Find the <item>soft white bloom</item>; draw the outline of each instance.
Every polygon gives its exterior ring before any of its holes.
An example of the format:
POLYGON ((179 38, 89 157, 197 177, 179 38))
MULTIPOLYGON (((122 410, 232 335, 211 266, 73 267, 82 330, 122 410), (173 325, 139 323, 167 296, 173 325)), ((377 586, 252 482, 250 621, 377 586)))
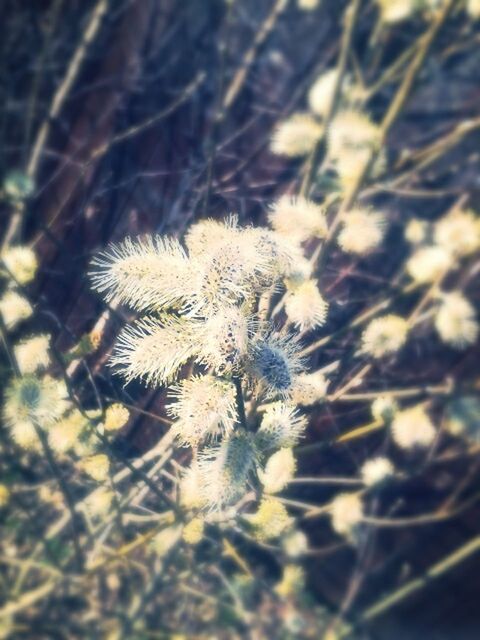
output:
POLYGON ((380 244, 384 236, 386 223, 385 216, 380 213, 361 208, 354 208, 347 213, 343 220, 343 225, 338 237, 338 242, 343 250, 349 252, 361 255, 368 253, 380 244))
POLYGON ((470 17, 474 19, 480 19, 480 0, 467 0, 467 11, 470 17))
POLYGON ((323 134, 323 126, 316 121, 314 117, 308 114, 300 113, 296 113, 286 120, 280 123, 274 132, 271 143, 271 149, 274 154, 290 157, 300 157, 308 155, 313 151, 323 134))
POLYGON ((205 506, 205 498, 202 491, 200 471, 198 466, 194 461, 191 466, 186 471, 180 481, 180 501, 182 506, 187 509, 198 509, 205 506))
POLYGON ((293 403, 302 406, 310 406, 325 398, 327 393, 328 381, 320 370, 312 373, 302 373, 295 378, 293 384, 293 389, 291 395, 291 399, 293 403))
POLYGON ((164 316, 158 319, 147 318, 125 328, 118 338, 110 364, 117 367, 118 372, 130 381, 136 378, 144 379, 147 384, 156 386, 168 383, 175 375, 181 366, 199 352, 199 337, 204 324, 197 320, 170 316, 164 316))
POLYGON ((294 476, 296 469, 296 461, 291 448, 283 448, 278 451, 268 458, 264 471, 259 470, 259 477, 263 485, 265 492, 272 494, 277 493, 283 490, 294 476))
POLYGON ((243 430, 238 430, 229 437, 224 438, 218 446, 205 448, 199 453, 198 460, 199 481, 201 494, 207 505, 212 509, 219 509, 232 503, 240 498, 246 490, 247 482, 256 465, 257 459, 257 452, 254 440, 252 435, 243 430))
POLYGON ((91 518, 95 518, 104 517, 111 509, 115 495, 111 490, 105 487, 100 487, 89 494, 83 501, 83 505, 86 511, 91 518))
POLYGON ((313 238, 325 238, 327 231, 327 225, 325 211, 324 207, 301 196, 295 197, 285 195, 271 205, 268 217, 269 221, 274 230, 287 237, 294 242, 300 243, 313 238))
POLYGON ((338 78, 338 69, 330 69, 319 76, 312 86, 308 94, 308 101, 310 109, 316 114, 321 117, 325 117, 330 111, 338 78))
POLYGON ((103 425, 105 431, 115 431, 121 429, 128 421, 130 417, 129 410, 120 403, 115 403, 106 408, 105 419, 103 425))
POLYGON ((190 256, 198 258, 203 258, 223 244, 227 242, 235 241, 239 236, 241 230, 238 225, 238 220, 237 216, 232 215, 221 221, 213 219, 204 219, 190 226, 185 236, 185 242, 190 256))
POLYGON ((39 335, 23 340, 13 348, 20 372, 24 375, 34 373, 40 369, 47 367, 50 363, 50 357, 49 353, 51 336, 47 335, 39 335))
POLYGON ((231 382, 217 378, 211 375, 194 376, 171 388, 170 395, 177 401, 167 406, 167 412, 177 420, 172 427, 179 441, 185 446, 196 446, 200 441, 233 431, 237 419, 235 386, 231 382))
POLYGON ((62 454, 75 447, 87 423, 87 419, 77 410, 73 410, 68 416, 62 418, 48 429, 48 440, 51 447, 57 454, 62 454))
POLYGON ((183 527, 181 524, 174 524, 174 525, 167 527, 159 532, 151 541, 150 545, 151 547, 159 557, 164 557, 173 549, 180 540, 182 535, 183 527))
POLYGON ((334 499, 331 504, 330 514, 332 527, 338 533, 343 536, 350 537, 354 530, 360 523, 363 517, 363 507, 361 497, 356 493, 346 493, 337 495, 334 499))
POLYGON ((19 422, 30 422, 47 429, 61 418, 69 406, 67 390, 64 383, 56 380, 48 376, 44 376, 41 380, 33 376, 26 376, 12 380, 6 392, 3 411, 5 423, 12 428, 19 422))
POLYGON ((95 480, 99 482, 102 482, 107 479, 110 467, 110 462, 108 456, 104 454, 97 454, 87 457, 79 462, 79 468, 95 480))
POLYGON ((158 236, 148 236, 141 239, 126 238, 123 242, 109 246, 106 250, 98 254, 92 262, 93 270, 91 276, 93 287, 104 295, 108 301, 116 299, 138 310, 159 309, 166 307, 181 307, 188 298, 194 293, 195 275, 198 271, 177 240, 158 236))
POLYGON ((442 341, 455 347, 460 349, 476 342, 479 330, 475 309, 471 303, 459 292, 453 292, 442 295, 440 307, 435 317, 435 327, 439 334, 442 341))
POLYGON ((22 449, 31 450, 39 449, 40 445, 35 427, 32 421, 24 419, 20 419, 9 423, 11 436, 15 443, 22 449))
POLYGON ((385 355, 397 352, 406 342, 408 331, 408 324, 406 320, 396 315, 390 314, 373 320, 369 323, 362 336, 362 350, 376 358, 380 358, 385 355))
POLYGON ((480 249, 480 221, 473 211, 464 211, 454 210, 442 218, 435 224, 434 237, 436 244, 456 256, 463 257, 474 253, 480 249))
POLYGON ((372 486, 383 482, 394 473, 394 466, 388 458, 382 457, 377 457, 365 462, 361 468, 360 472, 364 483, 368 486, 372 486))
POLYGON ((282 402, 277 402, 268 405, 264 413, 256 438, 259 445, 262 449, 272 449, 287 448, 295 446, 303 435, 307 425, 307 420, 305 416, 301 415, 293 405, 282 402))
POLYGON ((244 516, 254 528, 254 534, 258 541, 265 541, 277 538, 283 534, 284 532, 292 527, 294 521, 289 515, 284 505, 277 499, 273 497, 267 497, 262 499, 256 513, 244 516))
POLYGON ((453 264, 451 256, 444 248, 437 246, 428 246, 420 248, 411 255, 406 264, 406 268, 407 272, 415 282, 422 284, 434 282, 449 270, 453 264))
POLYGON ((434 427, 423 406, 419 405, 414 407, 398 412, 393 421, 391 429, 394 442, 402 449, 410 449, 416 447, 426 447, 430 445, 435 438, 436 432, 434 427))
POLYGON ((204 531, 205 523, 203 519, 199 517, 195 517, 186 524, 183 529, 182 534, 182 538, 187 544, 192 545, 196 545, 203 539, 204 535, 204 531))
POLYGON ((412 218, 408 223, 405 229, 405 236, 406 240, 412 244, 417 245, 425 241, 427 237, 427 235, 429 228, 429 223, 423 220, 412 218))
POLYGON ((237 369, 247 354, 251 329, 250 322, 244 310, 238 307, 224 307, 208 318, 202 328, 201 333, 198 337, 197 348, 199 353, 198 360, 218 373, 227 373, 237 369))
POLYGON ((5 265, 8 271, 19 284, 24 285, 30 282, 35 277, 38 266, 36 255, 28 246, 16 246, 8 249, 1 255, 1 259, 5 265))
POLYGON ((329 305, 322 296, 315 280, 308 280, 286 295, 285 304, 285 310, 288 318, 300 331, 304 331, 313 329, 323 325, 326 320, 329 305))
POLYGON ((417 8, 417 4, 416 0, 376 0, 377 3, 380 9, 382 21, 386 23, 394 23, 402 21, 412 16, 415 12, 417 8))
POLYGON ((398 409, 398 404, 392 396, 384 395, 380 396, 374 400, 371 406, 371 410, 372 416, 376 421, 390 422, 393 418, 398 409))
POLYGON ((303 10, 306 11, 311 11, 317 8, 319 5, 320 0, 297 0, 298 7, 303 10))
POLYGON ((308 540, 306 536, 303 532, 299 531, 293 531, 283 538, 282 543, 282 547, 284 551, 289 558, 296 558, 308 551, 308 540))
POLYGON ((353 155, 360 159, 366 158, 365 151, 370 151, 377 147, 380 139, 380 131, 378 126, 364 113, 358 110, 349 109, 339 111, 331 123, 328 132, 328 153, 330 158, 338 159, 345 155, 353 155))
POLYGON ((260 338, 251 343, 249 354, 248 369, 251 375, 262 383, 266 397, 281 396, 287 396, 291 393, 294 378, 303 371, 303 360, 298 356, 299 344, 296 336, 275 334, 271 334, 264 338, 260 338))
POLYGON ((7 329, 13 329, 20 322, 29 318, 33 314, 33 309, 29 301, 23 296, 18 293, 14 290, 7 290, 0 300, 0 312, 7 329))

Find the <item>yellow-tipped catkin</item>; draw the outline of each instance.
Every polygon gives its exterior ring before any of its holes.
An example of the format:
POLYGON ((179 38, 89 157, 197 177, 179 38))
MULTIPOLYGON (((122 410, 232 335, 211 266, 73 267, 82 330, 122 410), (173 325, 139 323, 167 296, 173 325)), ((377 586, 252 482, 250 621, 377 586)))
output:
POLYGON ((129 410, 120 403, 116 403, 107 407, 105 414, 105 419, 103 425, 105 431, 116 431, 122 428, 128 421, 130 417, 129 410))

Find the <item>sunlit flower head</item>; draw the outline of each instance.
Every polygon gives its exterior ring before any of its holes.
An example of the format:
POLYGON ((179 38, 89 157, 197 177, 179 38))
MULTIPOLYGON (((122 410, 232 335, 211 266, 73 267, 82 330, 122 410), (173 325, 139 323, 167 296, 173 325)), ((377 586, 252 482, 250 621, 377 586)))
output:
POLYGON ((24 375, 34 373, 39 370, 47 367, 50 363, 50 355, 49 355, 51 336, 43 334, 22 340, 19 344, 14 347, 15 356, 20 372, 24 375))
POLYGON ((378 126, 370 119, 368 115, 358 110, 350 109, 346 109, 338 112, 330 125, 328 132, 328 151, 330 158, 338 159, 345 155, 358 154, 356 158, 361 159, 365 157, 364 152, 368 152, 377 147, 380 139, 380 131, 378 126))
POLYGON ((380 10, 381 18, 384 23, 393 23, 400 22, 409 18, 415 13, 418 5, 416 0, 376 0, 380 10))
POLYGON ((130 417, 129 411, 126 407, 119 403, 115 403, 107 407, 105 414, 105 419, 103 425, 105 431, 115 431, 120 429, 127 424, 130 417))
POLYGON ((402 449, 411 449, 417 447, 427 447, 433 442, 436 432, 429 416, 420 404, 411 408, 403 410, 397 413, 393 421, 391 429, 394 442, 402 449))
POLYGON ((300 594, 305 587, 305 573, 303 568, 297 564, 289 564, 284 567, 283 571, 282 578, 275 587, 275 593, 281 598, 288 599, 300 594))
POLYGON ((467 0, 467 4, 466 6, 467 12, 470 17, 475 20, 480 19, 480 0, 467 0))
POLYGON ((79 468, 96 481, 101 482, 105 481, 108 478, 110 466, 110 462, 108 456, 104 454, 98 454, 87 457, 79 462, 79 468))
POLYGON ((330 69, 319 76, 312 86, 308 94, 308 101, 310 109, 316 114, 321 117, 325 117, 330 111, 338 78, 338 73, 337 69, 330 69))
POLYGON ((91 518, 98 518, 106 516, 111 509, 115 496, 115 494, 109 489, 105 487, 99 487, 99 488, 87 495, 83 501, 83 505, 85 510, 91 518))
POLYGON ((127 238, 121 243, 111 245, 92 260, 92 271, 91 278, 93 287, 109 301, 115 299, 138 310, 156 310, 168 307, 180 308, 193 292, 194 277, 196 269, 177 240, 158 236, 148 236, 140 239, 127 238))
POLYGON ((228 242, 236 241, 240 236, 241 230, 238 224, 238 219, 236 215, 231 215, 223 220, 207 219, 201 220, 190 226, 185 236, 185 242, 190 256, 201 259, 213 251, 217 250, 219 246, 228 242))
POLYGON ((289 558, 297 558, 303 554, 308 551, 308 540, 305 534, 301 531, 297 530, 298 531, 292 531, 285 536, 282 541, 282 547, 284 551, 289 558))
POLYGON ((150 548, 160 557, 164 557, 175 547, 182 537, 183 528, 181 524, 174 524, 163 529, 151 539, 150 548))
POLYGON ((414 281, 420 284, 431 283, 438 279, 450 269, 453 265, 452 257, 444 248, 437 246, 428 246, 417 249, 407 261, 406 266, 407 273, 411 276, 414 281))
POLYGON ((455 347, 461 349, 475 343, 477 339, 479 331, 479 326, 476 317, 475 307, 459 292, 452 292, 447 294, 442 294, 440 306, 436 314, 434 322, 439 335, 442 341, 455 347))
POLYGON ((311 11, 317 8, 319 5, 320 0, 297 0, 297 4, 299 8, 305 11, 311 11))
POLYGON ((251 322, 241 307, 223 307, 219 312, 209 317, 203 325, 198 345, 199 355, 198 360, 218 373, 226 373, 237 370, 246 356, 249 343, 249 336, 252 329, 251 322))
MULTIPOLYGON (((356 185, 358 180, 363 173, 367 164, 370 159, 371 149, 367 147, 356 149, 346 148, 342 154, 335 158, 331 158, 333 167, 338 175, 340 185, 343 191, 347 191, 351 188, 356 185)), ((385 172, 387 161, 385 152, 383 148, 375 158, 369 172, 370 176, 376 178, 385 172)))
POLYGON ((398 409, 398 405, 395 399, 387 394, 378 397, 372 402, 371 409, 372 416, 376 421, 391 422, 398 409))
POLYGON ((0 508, 1 508, 5 507, 8 503, 10 499, 10 491, 6 485, 4 484, 0 484, 0 508))
POLYGON ((12 380, 6 392, 3 412, 5 423, 12 428, 18 423, 25 422, 36 423, 39 427, 47 429, 62 417, 65 412, 69 407, 69 403, 67 399, 68 394, 64 383, 47 376, 40 379, 33 376, 26 376, 12 380))
POLYGON ((446 250, 459 257, 463 257, 474 253, 480 249, 480 220, 473 211, 466 211, 454 210, 442 218, 435 224, 434 237, 436 244, 446 250))
POLYGON ((59 454, 63 454, 76 446, 81 435, 86 426, 88 421, 79 411, 75 409, 66 416, 62 418, 48 429, 48 441, 52 449, 59 454))
POLYGON ((427 238, 429 227, 429 223, 423 220, 416 218, 412 218, 408 223, 405 229, 405 239, 409 242, 414 245, 422 244, 427 238))
POLYGON ((1 258, 8 271, 19 284, 24 285, 32 281, 36 274, 38 266, 38 262, 35 254, 29 247, 23 246, 16 246, 8 249, 2 253, 1 258))
POLYGON ((155 386, 167 383, 173 379, 179 368, 197 353, 199 348, 198 341, 200 329, 204 326, 200 322, 192 319, 180 318, 172 315, 159 318, 146 318, 131 326, 127 326, 119 335, 110 364, 128 381, 139 378, 144 380, 147 384, 155 386))
POLYGON ((361 208, 356 208, 349 211, 344 218, 343 225, 338 237, 338 243, 344 251, 361 255, 368 253, 380 244, 384 236, 386 223, 385 216, 380 213, 361 208))
POLYGON ((324 375, 320 370, 312 373, 303 373, 297 376, 294 380, 291 397, 292 403, 302 406, 311 406, 325 398, 327 393, 328 382, 324 375))
POLYGON ((264 541, 275 539, 281 536, 287 530, 292 527, 294 521, 289 515, 287 510, 283 504, 277 499, 273 497, 267 497, 262 499, 256 512, 245 517, 254 529, 254 535, 257 540, 264 541))
POLYGON ((295 197, 285 195, 271 205, 269 212, 268 218, 271 225, 277 232, 287 237, 294 242, 300 243, 313 238, 324 238, 327 232, 327 225, 325 212, 325 208, 321 205, 315 203, 301 196, 295 197))
POLYGON ((11 437, 19 448, 32 451, 35 450, 40 450, 40 444, 34 424, 31 420, 21 419, 9 424, 11 437))
POLYGON ((204 536, 204 526, 205 524, 203 519, 199 517, 195 517, 186 524, 183 529, 182 534, 183 541, 192 546, 196 545, 200 543, 204 536))
POLYGON ((394 466, 388 458, 382 457, 377 457, 366 461, 362 466, 360 471, 363 482, 368 486, 378 485, 382 483, 394 474, 394 466))
POLYGON ((265 228, 258 228, 250 227, 245 230, 245 237, 247 242, 251 243, 256 253, 262 257, 263 268, 254 274, 255 290, 259 292, 279 283, 282 277, 288 277, 296 269, 298 264, 303 258, 303 253, 301 248, 293 238, 265 228))
POLYGON ((267 397, 280 396, 287 396, 291 392, 294 378, 303 371, 303 362, 299 355, 299 343, 295 336, 275 334, 270 335, 252 342, 249 352, 248 368, 251 375, 263 385, 264 392, 267 397))
POLYGON ((288 319, 301 331, 311 330, 321 326, 325 323, 329 307, 328 303, 322 296, 315 280, 308 280, 286 295, 285 304, 285 309, 288 319))
POLYGON ((183 475, 180 481, 180 504, 186 509, 198 509, 205 506, 205 498, 201 484, 201 476, 199 468, 196 462, 193 462, 183 475))
POLYGON ((33 314, 33 309, 29 301, 23 296, 18 293, 14 290, 7 290, 0 300, 0 314, 1 314, 6 327, 10 330, 16 327, 17 324, 24 320, 28 319, 33 314))
POLYGON ((295 446, 303 435, 307 425, 307 420, 305 416, 301 415, 293 405, 282 402, 277 402, 269 404, 265 410, 256 438, 259 446, 262 450, 288 448, 295 446))
POLYGON ((242 496, 246 489, 249 478, 255 467, 257 460, 257 451, 252 435, 243 430, 238 430, 229 437, 224 439, 218 446, 205 448, 199 453, 198 462, 200 489, 207 505, 212 509, 218 509, 231 504, 242 496))
POLYGON ((264 470, 259 470, 259 477, 263 485, 265 492, 272 494, 277 493, 283 490, 294 476, 296 469, 296 461, 291 448, 282 448, 269 457, 266 463, 264 470))
POLYGON ((236 393, 234 385, 230 382, 210 375, 194 376, 184 380, 170 389, 170 395, 176 401, 167 406, 167 412, 177 420, 172 427, 180 443, 185 446, 196 446, 203 440, 231 432, 237 419, 236 404, 236 393))
POLYGON ((286 120, 280 123, 274 132, 271 142, 271 149, 274 154, 290 157, 300 157, 308 155, 313 151, 323 134, 323 127, 313 116, 303 113, 296 113, 286 120))
POLYGON ((397 352, 406 342, 408 331, 408 324, 406 320, 396 315, 390 314, 373 320, 369 323, 362 336, 362 350, 376 358, 380 358, 386 355, 397 352))
POLYGON ((337 533, 343 536, 350 537, 363 518, 363 507, 361 497, 356 493, 343 493, 335 497, 331 503, 330 514, 332 527, 337 533))

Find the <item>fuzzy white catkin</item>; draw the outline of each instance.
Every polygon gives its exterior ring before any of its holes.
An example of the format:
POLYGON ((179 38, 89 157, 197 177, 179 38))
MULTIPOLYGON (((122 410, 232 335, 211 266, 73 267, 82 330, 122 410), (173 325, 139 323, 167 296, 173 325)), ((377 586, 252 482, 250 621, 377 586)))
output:
POLYGON ((47 367, 50 363, 50 357, 49 353, 51 336, 47 335, 38 335, 24 340, 14 347, 15 356, 20 371, 23 375, 34 373, 40 369, 47 367))
POLYGON ((480 249, 480 221, 473 211, 466 211, 454 210, 442 218, 435 224, 434 237, 436 244, 456 256, 463 257, 473 254, 480 249))
POLYGON ((363 515, 363 507, 361 497, 355 493, 345 493, 339 495, 334 498, 330 506, 330 514, 332 527, 338 533, 343 536, 349 537, 352 533, 354 528, 361 522, 363 515))
POLYGON ((314 149, 323 134, 323 127, 310 114, 298 113, 293 115, 288 119, 279 124, 273 134, 271 145, 271 149, 274 154, 281 155, 294 158, 309 155, 314 149))
POLYGON ((476 342, 479 331, 479 326, 476 317, 475 307, 459 292, 452 292, 447 294, 442 295, 441 303, 434 320, 435 327, 442 341, 458 349, 462 349, 476 342))
POLYGON ((367 254, 380 244, 384 236, 386 223, 385 218, 381 213, 359 208, 355 208, 348 212, 344 218, 343 225, 338 237, 338 243, 344 251, 361 255, 367 254))
POLYGON ((2 253, 1 257, 8 271, 19 284, 24 285, 29 283, 35 277, 38 266, 36 255, 29 247, 23 246, 16 246, 8 249, 2 253))
POLYGON ((376 358, 380 358, 386 355, 397 352, 406 342, 408 331, 408 324, 406 320, 396 315, 391 314, 372 320, 365 330, 362 336, 362 347, 365 352, 370 354, 376 358))
POLYGON ((320 370, 312 373, 303 373, 297 376, 294 380, 291 398, 293 403, 302 406, 311 406, 325 398, 327 393, 328 382, 324 375, 320 370))
POLYGON ((295 242, 300 243, 313 238, 324 238, 327 232, 327 225, 325 212, 325 208, 321 205, 301 196, 295 197, 287 196, 283 196, 271 205, 268 216, 270 223, 275 231, 295 242))
POLYGON ((334 97, 335 88, 338 78, 338 73, 337 69, 331 69, 319 76, 312 86, 308 94, 308 101, 310 109, 316 114, 321 117, 325 117, 330 110, 332 101, 334 97))
POLYGON ((430 283, 438 279, 450 269, 453 263, 451 255, 444 248, 437 246, 422 247, 413 253, 406 263, 406 270, 413 280, 419 284, 423 284, 430 283))
POLYGON ((360 472, 363 480, 367 486, 371 486, 379 484, 383 482, 388 478, 394 474, 394 467, 390 460, 384 457, 377 457, 366 461, 361 468, 360 472))
POLYGON ((286 295, 285 304, 285 310, 288 318, 301 332, 311 330, 321 326, 325 323, 327 316, 329 306, 327 301, 323 297, 318 289, 316 281, 312 280, 308 280, 286 295))
POLYGON ((260 443, 266 443, 270 449, 287 448, 295 446, 304 433, 307 423, 306 417, 300 414, 294 405, 283 402, 276 402, 267 406, 262 419, 259 431, 257 433, 257 438, 260 443))
POLYGON ((428 415, 423 407, 419 405, 414 407, 398 412, 393 421, 391 429, 394 442, 402 449, 412 449, 418 447, 427 447, 432 443, 435 437, 436 433, 435 429, 428 415))
POLYGON ((400 22, 409 18, 416 12, 416 4, 415 0, 375 0, 379 6, 382 21, 389 24, 400 22))
POLYGON ((0 312, 7 329, 12 330, 20 322, 29 318, 33 314, 33 309, 29 301, 23 296, 18 293, 14 290, 8 290, 2 297, 0 300, 0 312))
POLYGON ((278 451, 268 458, 265 469, 259 471, 259 477, 264 487, 265 492, 272 494, 277 493, 283 490, 294 476, 296 469, 296 462, 291 448, 283 448, 278 451))

